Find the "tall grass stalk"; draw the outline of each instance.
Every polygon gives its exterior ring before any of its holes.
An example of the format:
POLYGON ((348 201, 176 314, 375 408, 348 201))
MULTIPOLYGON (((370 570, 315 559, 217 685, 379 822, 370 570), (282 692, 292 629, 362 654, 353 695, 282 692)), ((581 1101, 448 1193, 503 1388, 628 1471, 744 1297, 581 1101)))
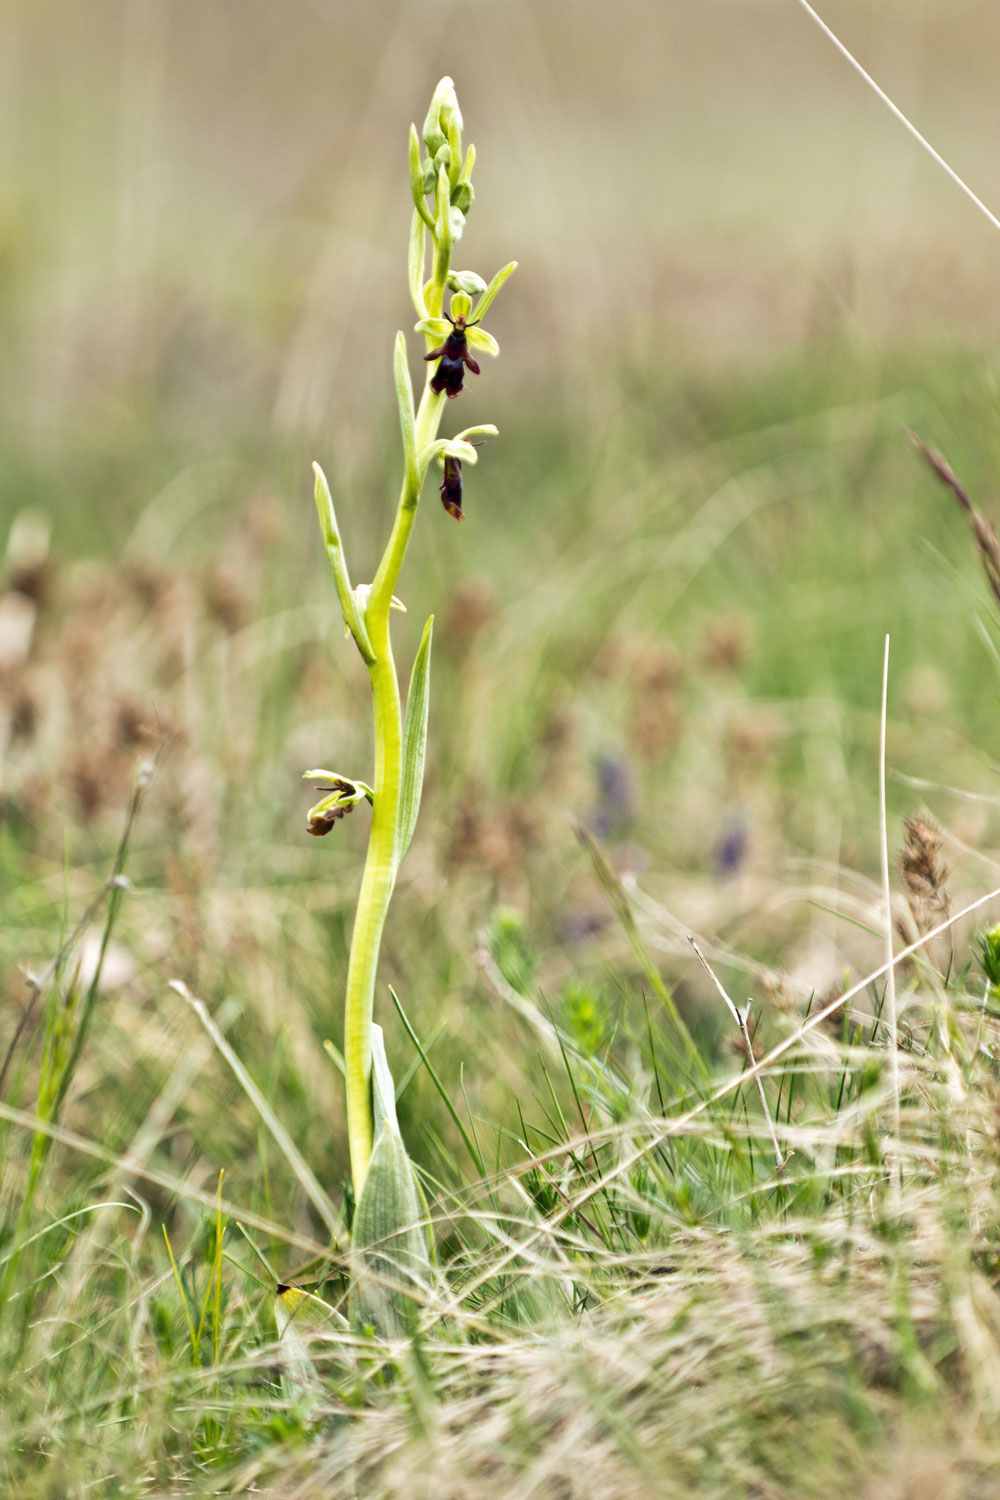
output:
POLYGON ((1000 229, 1000 220, 920 131, 889 95, 877 82, 827 23, 806 0, 795 0, 801 9, 805 12, 876 96, 889 110, 910 135, 996 229, 1000 229))

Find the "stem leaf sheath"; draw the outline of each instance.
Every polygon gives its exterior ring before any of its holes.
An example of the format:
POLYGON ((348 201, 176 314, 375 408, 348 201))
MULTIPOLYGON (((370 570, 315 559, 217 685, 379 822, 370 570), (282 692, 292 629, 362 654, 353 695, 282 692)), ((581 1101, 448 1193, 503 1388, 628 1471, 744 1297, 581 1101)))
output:
POLYGON ((352 1235, 354 1270, 349 1307, 351 1324, 360 1331, 370 1328, 383 1337, 398 1338, 409 1333, 417 1309, 430 1293, 433 1272, 425 1221, 427 1217, 426 1202, 398 1129, 393 1081, 387 1062, 381 1026, 372 1024, 372 1095, 374 1122, 374 1146, 355 1215, 352 1235))
POLYGON ((429 680, 433 624, 432 615, 427 621, 412 671, 406 706, 403 730, 403 768, 397 860, 397 869, 408 849, 416 826, 422 792, 429 710, 429 680))

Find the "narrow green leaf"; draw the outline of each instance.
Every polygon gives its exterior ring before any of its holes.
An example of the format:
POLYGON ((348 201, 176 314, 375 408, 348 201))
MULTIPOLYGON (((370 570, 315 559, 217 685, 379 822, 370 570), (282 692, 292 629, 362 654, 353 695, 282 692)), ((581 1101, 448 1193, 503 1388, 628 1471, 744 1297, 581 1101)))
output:
POLYGON ((408 280, 411 298, 418 318, 426 317, 427 311, 424 293, 424 275, 426 248, 424 223, 418 213, 412 215, 408 251, 408 280))
POLYGON ((476 306, 476 320, 483 318, 503 284, 516 269, 518 264, 516 261, 512 261, 502 268, 492 279, 476 306))
POLYGON ((693 1076, 705 1080, 708 1076, 707 1066, 677 1006, 673 995, 648 954, 627 894, 618 876, 609 864, 596 840, 583 826, 578 824, 574 828, 578 839, 588 853, 595 872, 609 900, 611 906, 651 986, 660 998, 678 1034, 689 1061, 693 1076))
POLYGON ((418 479, 415 418, 412 386, 408 367, 406 345, 403 332, 399 331, 396 336, 393 365, 395 386, 398 405, 404 455, 406 489, 414 505, 418 495, 418 479))
POLYGON ((324 1039, 323 1046, 325 1051, 340 1072, 341 1076, 346 1078, 346 1065, 343 1054, 336 1046, 330 1038, 324 1039))
POLYGON ((334 579, 345 623, 349 632, 353 635, 364 660, 370 665, 375 658, 351 585, 329 485, 319 463, 313 462, 315 477, 314 497, 328 559, 334 579))
POLYGON ((409 170, 411 190, 414 206, 421 219, 433 233, 434 221, 425 200, 424 179, 424 171, 421 159, 420 141, 415 125, 411 124, 409 144, 409 170))
POLYGON ((162 1229, 175 1283, 183 1306, 191 1345, 193 1362, 196 1366, 200 1364, 199 1354, 198 1337, 187 1292, 173 1251, 166 1226, 162 1225, 162 1229))
POLYGON ((411 675, 404 720, 402 753, 403 761, 397 869, 408 850, 417 821, 423 782, 429 707, 429 681, 433 620, 431 615, 426 624, 411 675))
POLYGON ((418 1053, 419 1059, 423 1064, 462 1137, 468 1151, 481 1177, 486 1178, 488 1174, 481 1154, 476 1143, 471 1138, 455 1108, 448 1093, 431 1063, 428 1056, 408 1018, 394 989, 390 984, 389 992, 406 1030, 418 1053))

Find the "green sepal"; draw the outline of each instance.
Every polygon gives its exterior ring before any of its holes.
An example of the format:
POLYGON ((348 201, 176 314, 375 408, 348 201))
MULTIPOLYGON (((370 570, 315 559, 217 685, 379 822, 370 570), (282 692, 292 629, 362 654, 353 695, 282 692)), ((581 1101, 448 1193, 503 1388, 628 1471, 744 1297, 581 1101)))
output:
POLYGON ((409 143, 409 172, 412 197, 415 209, 429 229, 434 230, 433 218, 425 200, 425 170, 421 158, 420 142, 415 125, 411 125, 409 143))
POLYGON ((393 367, 403 446, 406 489, 414 505, 417 499, 418 475, 414 403, 412 386, 407 361, 407 354, 404 334, 400 330, 396 336, 394 352, 393 367))
POLYGON ((498 271, 489 284, 476 306, 476 318, 481 319, 486 313, 503 284, 516 269, 518 264, 516 261, 512 261, 498 271))
POLYGON ((349 799, 353 803, 365 800, 374 806, 374 793, 372 788, 357 778, 347 777, 325 768, 316 768, 303 772, 303 779, 337 782, 342 784, 342 789, 338 795, 345 800, 349 799))
POLYGON ((469 346, 493 356, 499 355, 499 346, 496 339, 484 329, 477 327, 469 327, 466 332, 469 346))
POLYGON ((431 464, 436 461, 443 466, 444 455, 459 459, 463 463, 474 464, 479 460, 475 446, 460 439, 451 439, 436 439, 421 451, 418 461, 419 482, 422 487, 431 464))
POLYGON ((499 429, 493 424, 477 424, 467 428, 454 435, 452 441, 456 442, 467 441, 471 443, 471 439, 478 436, 487 437, 499 435, 499 429))
POLYGON ((416 826, 422 792, 429 710, 429 679, 433 624, 432 615, 427 621, 411 674, 404 719, 402 749, 403 771, 400 799, 399 835, 396 859, 397 870, 408 849, 416 826))
POLYGON ((353 636, 364 661, 370 665, 375 659, 363 618, 359 611, 351 585, 329 485, 319 463, 313 462, 315 476, 314 497, 328 559, 334 579, 346 627, 353 636))
POLYGON ((455 320, 462 318, 467 320, 471 314, 472 304, 472 297, 464 291, 455 291, 451 298, 450 316, 455 320))
POLYGON ((446 339, 452 331, 452 326, 442 317, 423 317, 415 325, 415 331, 433 339, 446 339))
POLYGON ((386 1058, 382 1027, 372 1024, 372 1095, 374 1126, 374 1145, 354 1217, 352 1236, 352 1280, 349 1308, 350 1324, 360 1332, 370 1329, 383 1338, 400 1338, 410 1333, 420 1306, 425 1303, 433 1283, 433 1268, 425 1222, 427 1217, 426 1202, 398 1129, 393 1082, 386 1058))

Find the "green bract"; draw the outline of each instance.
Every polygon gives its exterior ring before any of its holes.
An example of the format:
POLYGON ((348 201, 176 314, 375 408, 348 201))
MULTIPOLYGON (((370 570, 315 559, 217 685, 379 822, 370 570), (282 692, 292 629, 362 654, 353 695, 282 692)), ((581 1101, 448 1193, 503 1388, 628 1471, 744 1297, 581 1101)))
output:
POLYGON ((411 1330, 419 1306, 426 1301, 432 1286, 432 1243, 429 1236, 425 1198, 399 1132, 392 1078, 387 1063, 381 1026, 373 1026, 373 1063, 374 1147, 355 1214, 352 1235, 353 1259, 350 1322, 359 1332, 370 1330, 384 1337, 399 1337, 411 1330))

